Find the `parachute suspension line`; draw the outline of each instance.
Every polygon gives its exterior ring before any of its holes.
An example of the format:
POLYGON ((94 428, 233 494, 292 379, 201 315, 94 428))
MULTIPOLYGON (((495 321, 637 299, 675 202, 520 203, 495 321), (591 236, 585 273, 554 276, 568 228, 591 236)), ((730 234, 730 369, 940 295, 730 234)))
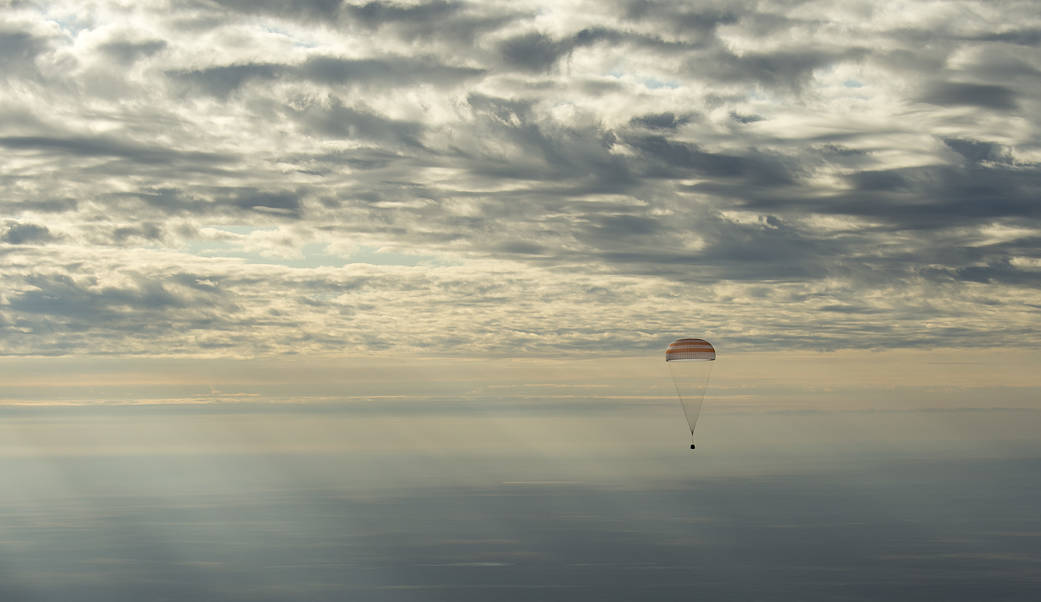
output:
POLYGON ((678 384, 677 379, 673 378, 674 387, 677 393, 679 404, 686 420, 687 421, 691 436, 693 439, 694 425, 691 421, 684 398, 684 396, 680 389, 680 385, 678 384))

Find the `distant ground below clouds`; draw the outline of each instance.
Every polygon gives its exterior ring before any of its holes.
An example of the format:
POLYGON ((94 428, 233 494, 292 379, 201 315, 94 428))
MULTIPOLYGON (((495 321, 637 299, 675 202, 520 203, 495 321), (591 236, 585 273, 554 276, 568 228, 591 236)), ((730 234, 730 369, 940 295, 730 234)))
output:
POLYGON ((659 410, 641 418, 634 410, 620 423, 596 408, 562 422, 558 410, 490 412, 450 433, 434 420, 437 408, 407 420, 379 421, 379 414, 357 413, 312 422, 306 416, 172 412, 162 415, 130 407, 104 415, 50 408, 3 415, 0 464, 7 486, 0 490, 0 597, 16 600, 200 599, 214 602, 296 600, 533 600, 603 601, 712 599, 719 600, 1036 600, 1041 592, 1041 542, 1039 411, 1007 413, 1004 417, 977 412, 859 416, 780 414, 746 417, 710 415, 696 453, 689 453, 682 431, 659 410), (460 444, 484 436, 498 440, 470 451, 460 444))

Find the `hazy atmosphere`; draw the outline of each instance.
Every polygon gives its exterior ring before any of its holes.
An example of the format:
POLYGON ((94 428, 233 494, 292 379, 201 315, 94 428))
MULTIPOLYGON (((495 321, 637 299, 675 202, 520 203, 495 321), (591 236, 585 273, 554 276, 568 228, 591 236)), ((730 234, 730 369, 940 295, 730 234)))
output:
POLYGON ((1041 166, 1041 13, 1036 2, 649 1, 387 2, 200 0, 156 2, 0 0, 0 473, 0 598, 7 600, 692 600, 1036 600, 1041 593, 1041 166), (677 337, 707 338, 717 353, 693 452, 663 351, 677 337))

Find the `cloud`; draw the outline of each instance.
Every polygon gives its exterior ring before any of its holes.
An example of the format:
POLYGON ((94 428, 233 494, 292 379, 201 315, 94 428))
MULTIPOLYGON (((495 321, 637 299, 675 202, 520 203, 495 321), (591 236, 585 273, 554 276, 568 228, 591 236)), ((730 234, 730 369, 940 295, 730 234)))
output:
POLYGON ((422 83, 437 85, 454 85, 466 79, 481 76, 482 69, 447 66, 429 58, 384 57, 360 59, 350 59, 332 56, 314 55, 299 64, 261 63, 246 63, 208 67, 200 69, 167 72, 173 79, 185 82, 206 93, 225 100, 233 93, 253 82, 262 85, 276 80, 286 82, 311 82, 332 87, 346 86, 407 87, 422 83))
POLYGON ((345 5, 344 8, 352 17, 369 26, 376 27, 390 23, 429 24, 457 14, 463 9, 463 4, 440 1, 436 1, 412 6, 394 3, 374 1, 359 5, 345 5))
POLYGON ((939 82, 929 86, 920 98, 921 102, 947 106, 968 106, 998 110, 1014 110, 1017 105, 1015 91, 1007 86, 954 82, 939 82))
POLYGON ((622 7, 626 17, 640 21, 651 21, 667 26, 676 31, 683 32, 694 32, 701 35, 713 33, 718 27, 738 23, 745 9, 737 2, 728 11, 710 7, 696 7, 677 2, 656 2, 648 0, 627 0, 622 7))
POLYGON ((16 222, 8 224, 6 231, 0 238, 4 242, 17 245, 24 244, 33 244, 47 242, 54 238, 46 226, 29 223, 21 223, 16 222))
POLYGON ((309 104, 297 111, 293 111, 289 114, 303 125, 305 129, 317 135, 338 138, 360 139, 414 145, 420 145, 419 138, 423 130, 420 123, 403 121, 386 118, 366 108, 358 109, 344 105, 341 100, 333 98, 328 105, 316 104, 309 104))
POLYGON ((1017 4, 969 3, 981 18, 968 25, 943 7, 909 13, 896 23, 886 11, 855 11, 837 2, 806 9, 750 3, 695 6, 677 2, 616 2, 577 6, 537 2, 509 8, 483 3, 223 2, 160 9, 146 5, 131 14, 102 1, 89 16, 70 6, 12 5, 1 28, 0 148, 5 153, 0 319, 9 334, 3 353, 141 353, 250 355, 267 353, 392 352, 417 345, 450 353, 553 353, 590 348, 610 338, 621 351, 651 350, 676 333, 698 332, 735 346, 831 349, 847 347, 951 345, 968 334, 988 344, 1035 346, 1040 227, 1039 59, 1031 53, 1041 21, 1017 4))
POLYGON ((1041 28, 1014 28, 1003 31, 980 34, 970 38, 973 39, 988 42, 1005 42, 1022 46, 1031 46, 1035 47, 1041 45, 1041 28))
POLYGON ((764 52, 750 52, 739 55, 724 50, 707 57, 699 56, 691 59, 687 66, 693 77, 705 77, 724 82, 749 82, 769 88, 791 89, 797 91, 809 84, 815 70, 830 68, 844 61, 855 61, 865 53, 856 47, 842 51, 818 50, 814 49, 764 52))
POLYGON ((154 40, 138 42, 115 40, 102 44, 99 48, 102 52, 121 64, 128 65, 133 63, 141 58, 148 57, 166 48, 167 44, 161 40, 154 40))
POLYGON ((167 165, 177 162, 193 163, 199 165, 209 165, 213 163, 233 160, 230 156, 210 152, 184 151, 142 144, 127 140, 120 140, 108 137, 90 137, 86 136, 66 137, 38 136, 0 136, 0 146, 14 151, 27 151, 42 154, 54 154, 88 158, 113 158, 135 163, 150 165, 167 165))
POLYGON ((224 99, 251 80, 268 80, 275 79, 281 72, 281 66, 273 63, 248 63, 246 64, 222 65, 187 71, 172 71, 168 73, 173 77, 188 82, 209 94, 224 99))
POLYGON ((677 115, 671 112, 665 112, 663 113, 642 115, 635 117, 630 120, 630 125, 646 127, 650 129, 667 130, 674 130, 682 126, 691 121, 694 117, 691 115, 677 115))
POLYGON ((555 40, 541 33, 533 32, 509 38, 500 43, 499 50, 505 63, 509 66, 530 71, 542 71, 552 66, 573 48, 572 44, 555 40))
POLYGON ((46 40, 29 32, 9 29, 0 29, 0 58, 5 64, 16 65, 27 62, 31 62, 35 57, 47 49, 48 45, 46 40))
POLYGON ((407 86, 422 82, 439 83, 456 83, 464 79, 480 76, 484 70, 473 68, 454 67, 442 64, 432 58, 422 59, 399 57, 389 57, 355 60, 324 56, 313 56, 299 66, 298 72, 301 77, 326 84, 339 85, 363 82, 379 81, 390 86, 407 86))
POLYGON ((216 0, 213 4, 225 9, 246 14, 265 14, 294 19, 303 18, 307 20, 316 19, 320 21, 334 20, 341 10, 342 0, 292 0, 288 2, 281 2, 274 0, 216 0))

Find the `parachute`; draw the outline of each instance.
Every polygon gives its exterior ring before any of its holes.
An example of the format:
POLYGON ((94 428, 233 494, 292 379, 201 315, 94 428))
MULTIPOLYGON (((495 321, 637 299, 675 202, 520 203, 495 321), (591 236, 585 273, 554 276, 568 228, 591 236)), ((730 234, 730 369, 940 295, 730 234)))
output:
POLYGON ((691 449, 695 448, 693 440, 694 431, 716 355, 714 347, 706 340, 695 338, 681 338, 670 344, 666 351, 666 363, 670 371, 677 394, 691 433, 691 449))

